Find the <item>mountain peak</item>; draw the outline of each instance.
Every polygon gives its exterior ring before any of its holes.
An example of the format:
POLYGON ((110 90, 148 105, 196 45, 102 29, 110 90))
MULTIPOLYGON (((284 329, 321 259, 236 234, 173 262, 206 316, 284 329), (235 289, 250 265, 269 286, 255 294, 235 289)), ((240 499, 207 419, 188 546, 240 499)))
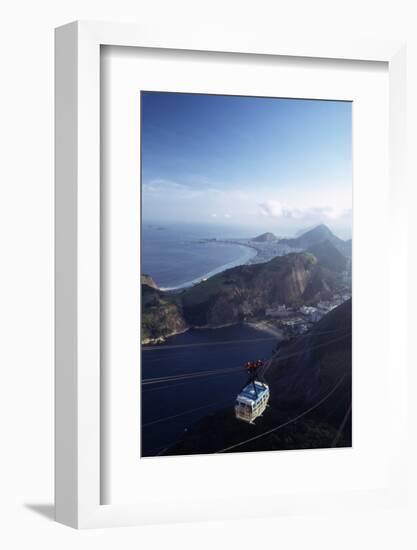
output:
POLYGON ((328 226, 324 224, 320 224, 313 228, 308 230, 297 237, 292 239, 282 239, 280 242, 294 248, 305 250, 310 248, 311 246, 316 245, 325 241, 328 241, 335 247, 345 256, 350 256, 349 249, 350 249, 350 245, 338 237, 330 230, 328 226))
POLYGON ((304 233, 303 234, 303 235, 312 234, 331 235, 333 235, 332 231, 330 230, 328 226, 324 224, 321 224, 317 226, 304 233))
POLYGON ((251 240, 255 242, 270 242, 275 241, 278 239, 277 238, 274 234, 270 232, 267 232, 257 236, 252 239, 251 240))

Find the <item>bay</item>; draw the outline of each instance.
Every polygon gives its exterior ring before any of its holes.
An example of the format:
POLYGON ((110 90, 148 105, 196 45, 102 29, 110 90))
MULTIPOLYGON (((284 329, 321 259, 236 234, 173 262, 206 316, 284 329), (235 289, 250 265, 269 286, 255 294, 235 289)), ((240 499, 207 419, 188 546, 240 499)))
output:
POLYGON ((279 340, 269 333, 247 325, 242 324, 215 329, 191 330, 185 333, 168 338, 165 344, 160 346, 142 347, 141 377, 142 381, 142 456, 154 456, 177 441, 191 424, 209 414, 228 407, 232 412, 236 396, 246 381, 245 363, 249 360, 268 359, 279 340))
POLYGON ((229 268, 245 264, 256 255, 256 251, 246 246, 216 242, 201 242, 207 239, 222 239, 237 238, 248 235, 244 228, 224 228, 219 226, 173 225, 143 224, 142 229, 142 273, 150 275, 161 289, 169 290, 185 287, 229 268))

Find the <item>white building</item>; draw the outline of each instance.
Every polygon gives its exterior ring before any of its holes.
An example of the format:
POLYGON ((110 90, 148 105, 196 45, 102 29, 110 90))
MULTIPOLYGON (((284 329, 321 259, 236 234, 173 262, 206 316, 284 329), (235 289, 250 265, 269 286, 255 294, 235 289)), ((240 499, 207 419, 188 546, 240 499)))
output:
POLYGON ((284 304, 271 308, 266 308, 265 313, 267 316, 276 317, 286 316, 288 312, 286 306, 284 304))

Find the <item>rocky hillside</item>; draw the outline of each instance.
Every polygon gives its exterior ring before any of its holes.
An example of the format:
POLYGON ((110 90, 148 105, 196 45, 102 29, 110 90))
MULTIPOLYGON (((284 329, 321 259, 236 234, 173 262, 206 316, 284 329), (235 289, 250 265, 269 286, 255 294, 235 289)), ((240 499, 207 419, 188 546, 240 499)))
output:
POLYGON ((158 288, 155 282, 151 276, 147 274, 142 274, 141 277, 141 284, 144 285, 144 284, 154 289, 156 289, 158 288))
POLYGON ((189 327, 217 327, 263 317, 266 309, 283 304, 288 306, 315 305, 318 301, 329 299, 339 287, 340 274, 347 268, 348 261, 328 239, 310 245, 309 251, 292 253, 274 258, 268 262, 250 265, 239 266, 225 271, 179 293, 167 293, 159 290, 150 276, 142 275, 142 343, 148 343, 182 331, 189 327))
POLYGON ((187 325, 183 317, 180 306, 170 297, 161 291, 147 284, 142 284, 142 309, 141 340, 142 344, 151 343, 161 341, 169 335, 179 333, 187 329, 187 325))
POLYGON ((311 253, 316 257, 322 267, 336 273, 340 273, 346 270, 349 262, 348 258, 339 251, 329 240, 326 240, 321 242, 311 245, 308 250, 311 253))
MULTIPOLYGON (((330 312, 306 334, 293 340, 288 344, 281 347, 279 351, 273 358, 266 374, 267 381, 273 391, 281 396, 282 402, 298 400, 306 404, 311 404, 319 399, 344 377, 341 384, 346 390, 337 393, 341 408, 347 409, 351 396, 351 355, 352 301, 348 300, 330 312)), ((332 398, 329 402, 333 403, 332 398)))
POLYGON ((293 253, 285 256, 277 257, 266 263, 236 267, 221 273, 185 291, 182 296, 182 304, 183 314, 187 324, 194 326, 219 326, 238 322, 264 314, 266 308, 279 304, 292 305, 309 304, 329 297, 335 289, 335 275, 321 266, 315 257, 309 253, 293 253))
POLYGON ((352 239, 348 239, 350 240, 344 241, 342 245, 340 245, 339 249, 347 258, 351 258, 352 256, 352 239))

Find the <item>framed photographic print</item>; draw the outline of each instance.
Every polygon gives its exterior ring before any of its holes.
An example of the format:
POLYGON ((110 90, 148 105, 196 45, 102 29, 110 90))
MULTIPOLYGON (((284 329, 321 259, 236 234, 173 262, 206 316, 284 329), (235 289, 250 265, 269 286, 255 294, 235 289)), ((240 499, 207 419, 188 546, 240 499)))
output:
POLYGON ((352 446, 351 348, 352 150, 352 103, 348 101, 317 100, 145 91, 141 92, 142 261, 141 457, 189 454, 300 449, 352 446))
POLYGON ((215 39, 208 31, 182 33, 107 23, 73 23, 56 30, 56 520, 77 527, 256 516, 317 510, 400 505, 405 499, 404 438, 406 367, 402 329, 393 320, 405 315, 407 301, 397 293, 398 280, 406 281, 402 211, 405 61, 404 44, 388 42, 292 43, 267 36, 254 38, 219 32, 215 39))

